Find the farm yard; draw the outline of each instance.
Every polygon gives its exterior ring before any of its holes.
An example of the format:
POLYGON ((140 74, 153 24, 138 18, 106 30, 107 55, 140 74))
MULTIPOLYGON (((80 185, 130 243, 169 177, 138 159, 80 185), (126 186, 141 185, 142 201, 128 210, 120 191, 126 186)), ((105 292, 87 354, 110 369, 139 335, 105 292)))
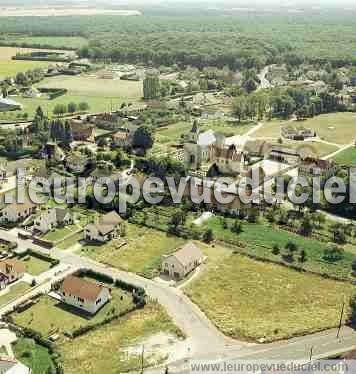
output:
MULTIPOLYGON (((337 326, 340 318, 340 308, 344 299, 348 300, 355 291, 355 287, 350 284, 327 280, 318 276, 299 272, 277 265, 259 262, 237 254, 225 258, 220 264, 213 266, 187 286, 185 292, 203 311, 223 333, 234 338, 241 338, 253 341, 259 340, 268 341, 280 340, 337 326)), ((350 310, 346 309, 345 321, 350 310)))

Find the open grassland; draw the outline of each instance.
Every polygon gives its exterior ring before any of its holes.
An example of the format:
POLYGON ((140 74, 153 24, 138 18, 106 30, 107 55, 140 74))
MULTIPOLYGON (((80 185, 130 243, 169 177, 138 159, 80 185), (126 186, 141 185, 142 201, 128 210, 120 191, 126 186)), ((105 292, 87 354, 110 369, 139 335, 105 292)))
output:
MULTIPOLYGON (((66 374, 89 374, 100 373, 113 374, 139 370, 141 366, 141 354, 127 356, 124 349, 135 344, 141 345, 146 339, 159 333, 169 334, 173 336, 179 336, 182 334, 177 329, 163 308, 158 303, 149 303, 144 308, 131 313, 122 319, 116 320, 96 330, 70 341, 67 341, 63 344, 59 345, 59 349, 63 362, 64 370, 66 374)), ((151 357, 147 354, 145 358, 145 366, 151 365, 158 361, 161 362, 165 358, 157 356, 151 357)))
POLYGON ((82 37, 73 37, 67 36, 69 37, 55 36, 25 36, 20 35, 16 36, 10 36, 6 38, 5 43, 15 43, 18 45, 32 45, 37 47, 42 46, 40 47, 53 48, 65 48, 78 49, 86 45, 87 45, 87 40, 82 37))
POLYGON ((54 333, 72 332, 78 328, 96 324, 113 315, 113 311, 117 314, 128 310, 133 306, 132 297, 129 293, 123 291, 117 288, 112 288, 112 300, 108 303, 94 316, 90 318, 79 310, 47 296, 42 297, 37 304, 26 310, 21 313, 15 313, 13 316, 15 323, 20 326, 30 328, 41 333, 43 336, 47 337, 54 333))
POLYGON ((127 103, 141 99, 143 95, 143 85, 142 81, 137 82, 135 81, 101 79, 99 79, 94 76, 84 75, 78 76, 60 76, 48 78, 39 83, 37 86, 49 88, 64 88, 68 90, 70 95, 88 97, 96 97, 101 96, 109 98, 114 97, 126 100, 127 103))
MULTIPOLYGON (((346 304, 352 294, 356 292, 356 288, 350 284, 327 280, 321 277, 295 271, 278 265, 263 263, 235 254, 227 258, 204 273, 191 283, 185 290, 187 294, 206 314, 222 332, 234 338, 244 338, 250 340, 264 339, 270 341, 309 333, 337 326, 339 322, 341 306, 345 296, 346 304)), ((345 319, 349 312, 347 307, 345 319)))
POLYGON ((49 270, 51 267, 51 263, 42 259, 36 257, 31 255, 27 255, 27 256, 17 259, 19 261, 25 266, 25 272, 30 274, 34 276, 36 276, 44 272, 49 270))
POLYGON ((338 154, 335 158, 335 160, 338 164, 348 166, 356 166, 356 148, 354 147, 352 147, 338 154))
POLYGON ((162 260, 162 256, 170 253, 183 244, 184 240, 176 237, 170 236, 163 232, 131 224, 128 224, 127 234, 124 239, 128 244, 123 246, 119 249, 115 248, 115 241, 101 246, 85 245, 82 249, 82 254, 100 262, 132 272, 138 273, 150 278, 157 274, 157 270, 162 260))
POLYGON ((234 224, 232 219, 226 219, 229 228, 224 227, 223 219, 215 217, 205 223, 203 227, 212 229, 216 239, 234 245, 239 252, 265 260, 281 263, 290 266, 301 268, 307 271, 330 276, 338 279, 347 280, 353 280, 356 278, 352 275, 351 268, 352 263, 356 258, 356 256, 349 251, 344 251, 339 261, 331 262, 324 259, 325 249, 329 248, 328 244, 283 230, 265 223, 258 224, 242 222, 242 232, 238 235, 231 231, 230 227, 234 224), (296 244, 299 252, 304 249, 306 256, 306 261, 301 264, 298 260, 298 251, 292 260, 283 256, 284 249, 288 242, 292 242, 296 244), (272 252, 272 248, 277 245, 280 249, 281 254, 275 255, 272 252))
POLYGON ((0 293, 0 307, 5 305, 10 302, 24 295, 30 288, 30 287, 27 283, 23 282, 19 282, 9 287, 8 286, 9 290, 7 293, 0 293))
POLYGON ((17 359, 32 370, 32 374, 40 374, 56 372, 53 363, 48 349, 36 343, 34 340, 25 338, 19 338, 13 346, 14 353, 16 358, 17 359))
POLYGON ((17 73, 35 69, 36 68, 44 68, 48 66, 49 62, 28 61, 12 60, 11 58, 17 54, 15 53, 26 53, 39 50, 26 48, 8 47, 0 47, 0 79, 3 79, 7 77, 14 77, 17 73))
POLYGON ((343 145, 352 143, 355 137, 356 121, 356 113, 345 112, 347 113, 336 113, 320 115, 302 122, 275 121, 266 122, 263 127, 256 132, 253 136, 260 137, 280 138, 280 129, 281 125, 302 125, 302 126, 316 131, 318 137, 323 140, 340 145, 343 145))

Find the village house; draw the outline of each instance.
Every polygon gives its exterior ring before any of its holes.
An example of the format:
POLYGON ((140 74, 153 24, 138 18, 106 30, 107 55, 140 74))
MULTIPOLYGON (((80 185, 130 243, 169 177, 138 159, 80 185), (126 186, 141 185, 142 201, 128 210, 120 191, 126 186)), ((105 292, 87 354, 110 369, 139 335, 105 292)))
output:
POLYGON ((162 273, 165 275, 177 280, 183 279, 185 277, 199 266, 204 260, 204 256, 201 250, 194 243, 190 242, 180 249, 174 253, 170 255, 164 257, 162 264, 162 273))
POLYGON ((0 223, 15 223, 20 222, 24 220, 30 216, 35 212, 37 205, 32 202, 28 199, 23 203, 13 203, 8 205, 0 211, 0 223))
POLYGON ((72 225, 74 222, 74 217, 71 212, 67 209, 61 208, 53 208, 43 213, 35 219, 34 224, 34 231, 38 231, 44 234, 52 230, 57 227, 63 227, 68 225, 72 225))
POLYGON ((63 162, 65 159, 65 154, 64 152, 56 143, 52 142, 48 142, 43 148, 41 151, 41 157, 47 160, 53 161, 56 162, 63 162))
POLYGON ((7 287, 7 285, 12 283, 23 277, 23 276, 25 272, 25 268, 21 262, 14 260, 10 259, 6 259, 4 260, 0 260, 0 290, 1 290, 7 287))
POLYGON ((298 176, 308 177, 319 176, 319 177, 327 179, 335 175, 337 170, 337 166, 333 161, 307 158, 299 165, 298 170, 298 176))
POLYGON ((84 119, 72 119, 71 122, 73 140, 76 141, 95 142, 95 126, 84 119))
POLYGON ((62 302, 82 310, 92 315, 96 314, 104 305, 110 301, 111 297, 111 290, 104 286, 93 281, 91 281, 72 275, 68 275, 63 281, 59 289, 59 294, 61 297, 62 302))
POLYGON ((121 235, 122 229, 124 222, 122 218, 114 211, 112 211, 99 218, 95 223, 91 223, 86 226, 84 230, 84 239, 89 242, 95 242, 104 243, 117 238, 121 235))
POLYGON ((316 132, 308 128, 306 128, 302 126, 293 126, 287 125, 289 126, 282 126, 281 129, 281 136, 287 139, 294 140, 304 140, 310 138, 312 138, 316 136, 316 132))
POLYGON ((86 156, 79 152, 72 152, 67 156, 66 161, 66 166, 69 170, 70 171, 76 173, 83 173, 88 165, 89 161, 88 156, 86 156))

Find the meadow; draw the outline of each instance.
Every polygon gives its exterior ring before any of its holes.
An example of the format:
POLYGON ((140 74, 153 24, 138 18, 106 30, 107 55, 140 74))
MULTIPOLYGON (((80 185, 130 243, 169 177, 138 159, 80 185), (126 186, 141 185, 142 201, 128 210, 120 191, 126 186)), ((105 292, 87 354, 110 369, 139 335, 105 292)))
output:
POLYGON ((218 264, 214 263, 211 267, 196 278, 185 288, 185 292, 202 310, 215 325, 225 334, 232 337, 254 341, 261 339, 265 341, 272 341, 310 333, 338 326, 342 302, 346 300, 346 308, 345 321, 349 313, 348 300, 356 292, 356 287, 349 284, 325 279, 318 276, 299 272, 274 264, 259 262, 237 254, 233 254, 223 260, 218 264))
POLYGON ((3 79, 7 77, 14 77, 17 73, 35 69, 36 68, 45 68, 50 64, 47 62, 26 61, 14 60, 10 59, 17 54, 15 53, 26 53, 39 50, 35 49, 12 47, 0 47, 0 79, 3 79))
POLYGON ((335 158, 336 163, 347 166, 356 166, 356 151, 355 147, 351 147, 346 150, 338 154, 335 158))

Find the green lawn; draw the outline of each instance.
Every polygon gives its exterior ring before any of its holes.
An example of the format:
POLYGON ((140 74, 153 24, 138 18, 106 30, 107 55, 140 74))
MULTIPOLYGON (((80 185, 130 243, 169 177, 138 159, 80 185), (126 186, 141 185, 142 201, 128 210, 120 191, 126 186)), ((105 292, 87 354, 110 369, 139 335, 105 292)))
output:
POLYGON ((185 240, 175 237, 169 236, 163 232, 131 224, 128 224, 127 235, 123 240, 127 240, 128 244, 116 250, 114 243, 109 243, 102 246, 93 246, 87 245, 82 248, 82 254, 95 260, 109 265, 114 267, 141 274, 149 278, 158 274, 157 269, 162 260, 162 256, 170 253, 183 244, 185 240))
MULTIPOLYGON (((75 339, 59 345, 59 351, 63 360, 64 372, 67 374, 91 374, 98 373, 113 374, 140 370, 141 360, 141 354, 131 354, 128 356, 124 353, 125 348, 136 344, 140 347, 145 339, 160 333, 165 333, 170 334, 174 337, 182 334, 177 329, 163 308, 158 303, 148 303, 144 309, 138 310, 119 320, 113 322, 89 333, 75 339)), ((145 357, 145 366, 149 366, 157 363, 161 363, 165 357, 161 357, 156 355, 152 356, 148 354, 145 357)), ((142 349, 138 349, 140 353, 142 349)))
POLYGON ((61 228, 56 229, 45 234, 42 238, 42 239, 50 241, 55 243, 56 242, 64 238, 79 229, 77 225, 71 225, 73 226, 68 226, 61 228))
MULTIPOLYGON (((348 301, 351 295, 355 293, 356 288, 350 284, 328 280, 318 276, 305 273, 301 273, 279 265, 259 262, 237 254, 234 254, 222 260, 219 264, 214 263, 209 269, 201 274, 186 287, 185 292, 203 311, 222 332, 234 338, 244 338, 250 340, 256 340, 262 338, 271 341, 309 333, 337 326, 339 322, 341 307, 344 297, 347 305, 345 321, 349 312, 348 301)), ((259 235, 263 241, 263 232, 259 235)))
MULTIPOLYGON (((350 280, 355 280, 351 273, 351 264, 356 258, 351 252, 345 251, 341 260, 335 263, 329 262, 323 259, 324 251, 328 246, 328 244, 291 233, 265 223, 256 224, 252 224, 242 221, 243 232, 238 235, 233 232, 228 228, 223 228, 223 220, 219 217, 214 217, 205 223, 201 229, 208 228, 213 230, 216 239, 236 245, 236 250, 256 257, 286 264, 302 268, 305 270, 320 274, 324 274, 341 279, 350 280), (303 263, 298 262, 298 253, 295 257, 292 263, 285 261, 281 255, 276 255, 272 254, 272 247, 277 244, 280 248, 282 253, 285 246, 290 240, 298 246, 298 250, 305 250, 307 257, 307 261, 303 263)), ((234 221, 230 219, 225 219, 231 227, 234 221)))
POLYGON ((14 321, 17 325, 30 328, 36 330, 46 337, 54 333, 58 333, 70 332, 84 326, 96 324, 111 316, 120 312, 124 312, 133 306, 132 297, 129 293, 125 292, 120 289, 113 287, 112 293, 113 297, 111 301, 104 306, 96 315, 88 319, 81 311, 77 309, 62 303, 47 296, 43 296, 38 303, 21 313, 17 313, 13 314, 14 321))
POLYGON ((17 259, 18 261, 22 262, 25 267, 25 272, 30 274, 34 276, 36 276, 44 272, 49 270, 51 267, 51 263, 42 259, 36 257, 31 255, 27 255, 27 256, 17 259))
POLYGON ((82 232, 75 234, 68 238, 62 241, 57 245, 55 246, 59 249, 65 250, 69 249, 80 242, 83 238, 83 232, 82 232))
POLYGON ((54 365, 51 358, 50 354, 47 348, 37 344, 34 340, 25 338, 19 338, 13 346, 14 353, 16 358, 21 362, 32 370, 32 374, 41 374, 48 373, 51 367, 54 371, 54 365))
POLYGON ((352 147, 338 154, 335 158, 335 160, 338 164, 348 166, 355 166, 356 164, 356 148, 354 147, 352 147))
POLYGON ((14 285, 10 286, 10 288, 9 292, 4 294, 5 295, 0 296, 0 307, 5 305, 10 302, 22 296, 31 288, 27 283, 23 282, 19 282, 14 285))

